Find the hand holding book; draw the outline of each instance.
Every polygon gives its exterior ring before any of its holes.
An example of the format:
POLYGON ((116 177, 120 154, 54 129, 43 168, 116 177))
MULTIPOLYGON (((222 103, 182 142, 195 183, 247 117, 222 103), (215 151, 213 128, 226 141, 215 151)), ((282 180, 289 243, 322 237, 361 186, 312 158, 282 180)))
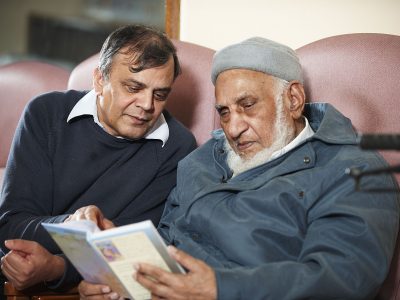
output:
POLYGON ((69 216, 64 222, 77 221, 85 220, 89 220, 96 224, 97 226, 100 230, 104 230, 112 228, 116 227, 115 226, 112 221, 104 217, 103 213, 101 211, 97 206, 93 205, 89 205, 89 206, 82 207, 75 211, 75 213, 69 216))
POLYGON ((56 224, 42 223, 71 262, 86 281, 93 283, 102 283, 109 286, 121 296, 134 299, 150 299, 150 293, 132 278, 133 271, 133 263, 147 263, 175 273, 184 273, 183 268, 169 256, 166 246, 151 221, 146 221, 102 231, 91 221, 85 220, 56 224))

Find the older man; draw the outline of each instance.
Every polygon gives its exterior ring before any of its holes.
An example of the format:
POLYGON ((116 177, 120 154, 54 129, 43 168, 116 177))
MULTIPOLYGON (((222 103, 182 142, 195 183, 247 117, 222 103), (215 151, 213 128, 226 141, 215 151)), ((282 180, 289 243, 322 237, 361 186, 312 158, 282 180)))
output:
MULTIPOLYGON (((398 197, 394 194, 372 194, 355 190, 353 180, 344 172, 349 166, 364 169, 384 166, 386 162, 375 152, 363 152, 356 146, 356 134, 349 120, 328 104, 305 104, 305 95, 302 83, 301 67, 294 51, 283 45, 261 38, 252 38, 218 51, 213 59, 212 78, 215 85, 216 107, 220 115, 222 129, 214 133, 214 138, 179 163, 177 185, 168 198, 166 208, 159 225, 159 231, 171 248, 171 255, 188 270, 187 274, 172 274, 144 263, 135 266, 134 278, 149 290, 156 299, 373 299, 387 274, 397 235, 399 212, 398 197)), ((367 177, 362 183, 362 188, 377 187, 397 188, 394 178, 388 175, 367 177)), ((87 299, 100 299, 103 295, 100 289, 108 287, 82 282, 80 286, 81 296, 87 299)))
POLYGON ((62 222, 79 208, 94 204, 102 209, 106 217, 118 225, 149 219, 158 224, 167 196, 176 183, 176 169, 178 161, 195 148, 194 136, 164 109, 174 81, 180 72, 179 62, 172 42, 162 33, 144 26, 135 25, 122 27, 113 32, 104 43, 100 55, 99 65, 93 76, 94 88, 91 92, 77 91, 55 92, 39 96, 30 103, 25 110, 15 136, 5 175, 0 210, 0 241, 4 252, 11 251, 2 258, 2 271, 17 288, 25 288, 39 282, 51 282, 56 288, 72 283, 78 283, 80 279, 63 258, 57 255, 60 251, 40 223, 45 222, 62 222))

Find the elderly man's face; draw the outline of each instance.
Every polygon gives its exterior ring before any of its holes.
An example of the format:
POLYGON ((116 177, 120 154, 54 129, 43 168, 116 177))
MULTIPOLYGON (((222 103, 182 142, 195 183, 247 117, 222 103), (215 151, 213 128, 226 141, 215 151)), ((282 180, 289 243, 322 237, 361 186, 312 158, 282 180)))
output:
POLYGON ((107 132, 115 136, 119 136, 130 139, 135 139, 142 138, 154 125, 164 108, 174 80, 174 64, 172 56, 166 64, 158 67, 143 70, 133 74, 129 69, 130 65, 129 62, 130 58, 127 54, 118 53, 114 58, 109 78, 105 80, 99 70, 96 70, 94 80, 96 93, 100 96, 97 103, 98 114, 99 120, 107 132))
MULTIPOLYGON (((262 150, 271 146, 274 143, 277 112, 275 100, 275 85, 273 77, 267 75, 261 72, 242 69, 234 69, 220 73, 216 82, 216 107, 219 113, 220 117, 221 126, 224 131, 230 145, 237 154, 244 159, 249 159, 262 150)), ((290 119, 289 115, 285 113, 284 109, 284 119, 290 119)), ((294 125, 289 122, 284 126, 289 126, 294 125)), ((286 101, 284 97, 281 101, 286 101)))

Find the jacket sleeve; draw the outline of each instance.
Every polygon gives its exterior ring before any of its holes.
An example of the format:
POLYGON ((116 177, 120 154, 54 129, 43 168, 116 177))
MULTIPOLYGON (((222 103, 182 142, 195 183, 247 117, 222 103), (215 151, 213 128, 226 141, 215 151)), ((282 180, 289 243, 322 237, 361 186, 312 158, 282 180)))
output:
POLYGON ((53 203, 52 190, 53 183, 51 162, 49 152, 49 140, 51 136, 50 125, 46 117, 45 106, 34 100, 28 104, 23 113, 15 133, 8 160, 1 194, 0 217, 0 246, 5 252, 9 251, 4 246, 4 240, 18 238, 36 241, 43 245, 51 252, 58 252, 58 248, 45 230, 40 224, 44 222, 62 222, 67 215, 52 216, 53 203))
MULTIPOLYGON (((301 299, 373 299, 383 281, 387 275, 396 240, 399 216, 397 195, 388 193, 371 193, 360 191, 355 191, 353 182, 343 177, 335 181, 309 209, 308 216, 307 232, 304 232, 304 243, 297 260, 291 261, 285 260, 249 267, 238 267, 233 269, 219 268, 215 269, 218 288, 218 299, 278 299, 282 300, 301 299)), ((390 176, 372 176, 363 182, 362 189, 376 187, 394 187, 395 185, 390 176)))
POLYGON ((170 224, 168 220, 164 216, 168 215, 171 210, 172 210, 175 203, 177 203, 177 193, 176 186, 171 192, 168 197, 163 213, 161 220, 162 220, 159 224, 157 229, 161 236, 164 240, 167 245, 171 244, 171 238, 169 234, 170 224))

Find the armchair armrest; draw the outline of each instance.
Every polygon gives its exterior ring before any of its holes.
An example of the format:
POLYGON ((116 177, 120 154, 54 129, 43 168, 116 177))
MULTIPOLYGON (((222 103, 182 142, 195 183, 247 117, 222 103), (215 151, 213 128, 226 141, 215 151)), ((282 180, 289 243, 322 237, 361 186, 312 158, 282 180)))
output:
POLYGON ((7 300, 79 300, 79 295, 78 291, 76 287, 61 293, 62 292, 57 292, 50 290, 43 285, 37 285, 27 289, 23 290, 18 290, 9 282, 5 282, 4 287, 4 295, 7 300))

